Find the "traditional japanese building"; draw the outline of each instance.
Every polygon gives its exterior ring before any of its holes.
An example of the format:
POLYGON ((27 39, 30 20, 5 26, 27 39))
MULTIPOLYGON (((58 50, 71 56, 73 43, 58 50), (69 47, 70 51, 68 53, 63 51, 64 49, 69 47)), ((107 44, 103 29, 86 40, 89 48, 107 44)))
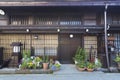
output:
MULTIPOLYGON (((105 46, 105 43, 109 41, 113 43, 115 48, 116 52, 120 51, 120 20, 120 2, 116 0, 4 0, 0 0, 0 9, 2 9, 5 13, 5 15, 0 15, 0 46, 4 48, 3 51, 3 60, 5 60, 13 56, 13 49, 11 45, 14 42, 19 42, 22 44, 21 49, 22 51, 24 49, 31 50, 32 55, 37 56, 41 56, 44 54, 46 54, 56 59, 60 60, 61 63, 73 63, 73 57, 75 53, 78 46, 85 49, 89 56, 91 50, 92 55, 97 54, 97 55, 102 61, 104 67, 108 66, 107 65, 106 52, 106 48, 109 46, 105 46), (104 36, 107 35, 108 33, 108 36, 104 36), (106 5, 107 9, 105 7, 106 5)), ((107 54, 110 60, 111 60, 111 56, 108 54, 112 54, 108 52, 110 50, 107 50, 107 54)))

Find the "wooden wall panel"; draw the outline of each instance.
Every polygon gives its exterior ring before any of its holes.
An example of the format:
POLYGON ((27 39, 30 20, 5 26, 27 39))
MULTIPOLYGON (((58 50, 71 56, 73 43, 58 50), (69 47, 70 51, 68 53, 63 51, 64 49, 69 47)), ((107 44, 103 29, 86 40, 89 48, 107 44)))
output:
POLYGON ((57 50, 58 44, 58 35, 50 34, 52 35, 44 34, 38 34, 38 39, 36 39, 34 38, 35 34, 0 34, 0 46, 3 47, 4 47, 4 60, 5 60, 11 57, 12 55, 12 49, 13 51, 12 46, 9 45, 13 43, 11 42, 21 42, 23 44, 22 49, 23 51, 23 49, 30 50, 31 46, 32 47, 35 49, 42 49, 46 48, 46 50, 49 49, 47 50, 52 50, 54 48, 55 49, 56 48, 57 50))

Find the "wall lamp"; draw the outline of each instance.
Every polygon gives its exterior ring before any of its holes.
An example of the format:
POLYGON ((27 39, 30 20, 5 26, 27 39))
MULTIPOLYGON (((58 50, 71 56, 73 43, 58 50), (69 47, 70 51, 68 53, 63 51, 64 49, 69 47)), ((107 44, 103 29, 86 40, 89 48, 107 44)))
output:
POLYGON ((34 35, 34 39, 38 39, 38 35, 34 35))
POLYGON ((110 34, 110 33, 107 34, 109 38, 110 34))
POLYGON ((89 29, 86 29, 86 32, 89 32, 89 29))
POLYGON ((75 36, 72 34, 70 34, 69 37, 72 38, 75 36))
POLYGON ((5 15, 5 13, 1 8, 0 11, 0 15, 5 15))
POLYGON ((30 29, 26 29, 26 32, 30 32, 30 29))
POLYGON ((57 32, 60 32, 60 29, 58 27, 57 32))

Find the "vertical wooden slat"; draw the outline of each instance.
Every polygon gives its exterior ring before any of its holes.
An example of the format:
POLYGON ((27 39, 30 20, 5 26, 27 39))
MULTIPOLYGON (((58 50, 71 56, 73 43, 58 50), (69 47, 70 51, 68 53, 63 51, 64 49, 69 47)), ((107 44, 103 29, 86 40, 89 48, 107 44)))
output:
POLYGON ((28 16, 24 15, 26 16, 20 15, 18 16, 11 16, 10 19, 11 17, 10 21, 11 25, 35 25, 33 24, 38 25, 56 25, 61 22, 62 22, 62 25, 81 25, 81 19, 80 15, 75 16, 71 15, 65 15, 59 16, 45 15, 30 16, 28 16), (58 21, 59 19, 59 23, 58 21))

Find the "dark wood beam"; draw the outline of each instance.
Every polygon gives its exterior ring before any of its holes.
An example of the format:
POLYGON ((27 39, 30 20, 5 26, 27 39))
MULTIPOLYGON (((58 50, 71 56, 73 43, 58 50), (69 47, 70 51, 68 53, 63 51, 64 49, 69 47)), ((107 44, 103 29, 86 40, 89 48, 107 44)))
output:
POLYGON ((104 28, 102 27, 88 27, 90 26, 86 27, 88 26, 84 27, 67 27, 63 26, 59 27, 40 27, 30 26, 32 27, 28 26, 15 26, 17 27, 13 26, 15 27, 10 26, 6 26, 2 27, 1 25, 0 30, 0 32, 3 33, 58 33, 57 30, 58 29, 60 29, 60 33, 86 33, 87 28, 88 30, 89 28, 89 32, 87 32, 87 33, 99 33, 103 33, 104 28), (25 31, 28 29, 31 31, 29 32, 25 31))
POLYGON ((57 28, 64 29, 87 29, 85 28, 92 29, 102 29, 105 27, 101 26, 90 26, 76 25, 72 26, 74 25, 71 26, 71 25, 62 26, 58 25, 48 25, 44 26, 46 25, 41 26, 43 25, 37 26, 33 25, 27 26, 16 26, 18 25, 14 26, 10 25, 11 26, 0 26, 0 30, 18 30, 16 29, 20 30, 24 30, 29 29, 33 30, 38 29, 43 30, 43 29, 47 30, 48 28, 48 30, 53 29, 59 29, 57 28))
POLYGON ((0 2, 0 6, 11 6, 9 7, 16 6, 105 6, 106 2, 109 6, 120 6, 120 1, 70 1, 62 2, 64 1, 52 2, 45 1, 39 2, 41 1, 37 2, 32 1, 34 2, 31 1, 29 2, 30 1, 24 2, 26 1, 21 2, 23 1, 19 2, 21 1, 11 2, 6 2, 2 1, 4 2, 0 2))

